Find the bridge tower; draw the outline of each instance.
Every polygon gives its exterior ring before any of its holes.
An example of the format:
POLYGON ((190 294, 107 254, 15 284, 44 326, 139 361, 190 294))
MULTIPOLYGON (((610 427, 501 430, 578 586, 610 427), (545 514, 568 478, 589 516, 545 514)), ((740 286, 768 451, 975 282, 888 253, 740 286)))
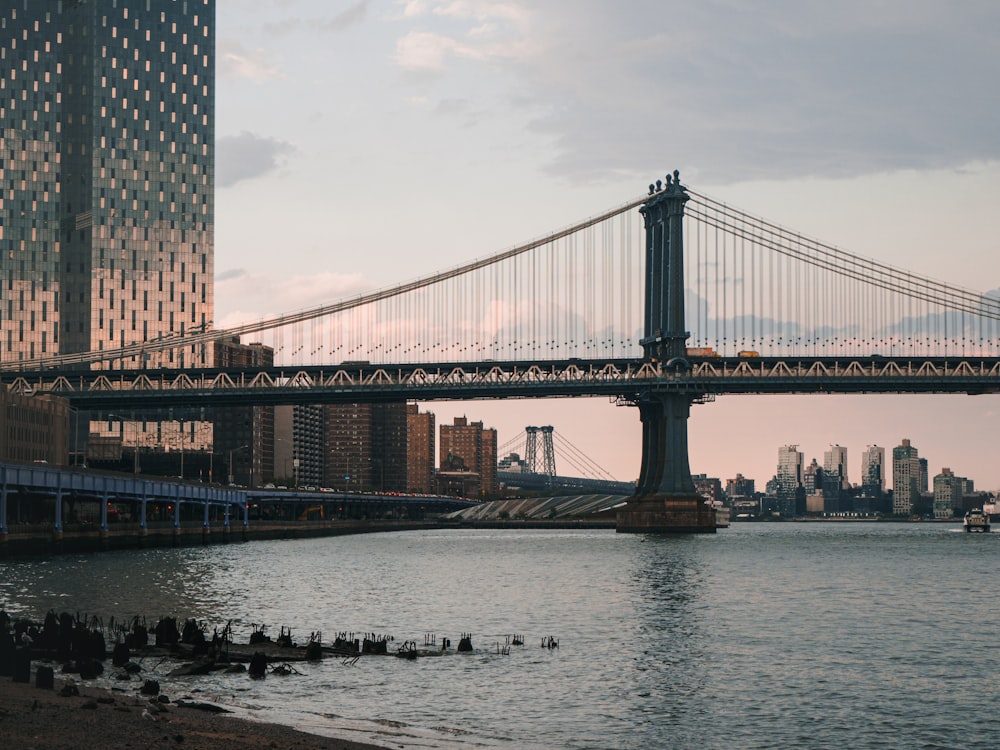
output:
POLYGON ((525 426, 526 440, 525 462, 529 471, 533 473, 538 473, 551 477, 556 475, 553 436, 554 427, 550 425, 541 427, 533 426, 525 426), (537 451, 537 439, 540 432, 542 436, 542 457, 540 463, 537 451))
MULTIPOLYGON (((691 476, 688 458, 687 423, 691 404, 697 395, 664 393, 651 389, 640 396, 637 401, 643 428, 642 461, 636 493, 617 514, 617 531, 623 533, 715 533, 715 512, 696 492, 691 476)), ((641 341, 645 359, 677 372, 687 370, 686 344, 689 334, 685 328, 683 253, 684 249, 683 228, 684 204, 690 198, 679 179, 679 171, 650 186, 648 199, 640 210, 644 217, 646 238, 644 336, 641 341)))

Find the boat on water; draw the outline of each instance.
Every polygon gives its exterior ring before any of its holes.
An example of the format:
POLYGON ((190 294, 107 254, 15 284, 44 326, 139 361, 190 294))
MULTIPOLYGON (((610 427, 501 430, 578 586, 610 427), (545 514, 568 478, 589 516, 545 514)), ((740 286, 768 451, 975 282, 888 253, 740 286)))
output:
POLYGON ((966 532, 990 532, 990 520, 988 515, 981 508, 971 510, 966 513, 964 519, 964 527, 966 532))

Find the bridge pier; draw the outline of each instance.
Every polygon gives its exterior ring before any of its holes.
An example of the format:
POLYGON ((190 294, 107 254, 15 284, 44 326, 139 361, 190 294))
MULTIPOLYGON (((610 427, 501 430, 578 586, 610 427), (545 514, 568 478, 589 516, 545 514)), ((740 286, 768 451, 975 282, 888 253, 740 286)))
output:
POLYGON ((643 426, 642 467, 635 494, 617 514, 616 531, 622 533, 716 533, 715 512, 696 491, 690 473, 688 457, 687 426, 691 402, 690 396, 674 394, 646 394, 638 405, 643 426))
MULTIPOLYGON (((637 400, 643 427, 642 465, 636 493, 617 514, 616 529, 621 533, 715 533, 715 511, 696 493, 689 469, 687 426, 693 395, 647 391, 637 400)), ((677 372, 687 371, 686 342, 689 335, 685 328, 683 256, 683 206, 689 197, 676 171, 664 181, 650 186, 649 198, 640 210, 644 217, 646 238, 644 335, 642 342, 646 361, 662 363, 677 372)))

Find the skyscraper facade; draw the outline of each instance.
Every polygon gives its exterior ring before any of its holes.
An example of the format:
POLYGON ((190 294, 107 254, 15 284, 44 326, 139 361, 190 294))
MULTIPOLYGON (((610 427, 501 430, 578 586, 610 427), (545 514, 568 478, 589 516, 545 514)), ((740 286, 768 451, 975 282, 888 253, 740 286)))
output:
MULTIPOLYGON (((210 326, 213 318, 215 0, 108 0, 104 2, 70 2, 66 0, 15 0, 0 9, 0 225, 0 358, 6 361, 110 349, 210 326)), ((151 352, 111 366, 137 367, 146 364, 178 367, 210 363, 211 351, 196 345, 161 355, 151 352)))
POLYGON ((839 445, 832 445, 829 450, 824 453, 824 461, 822 479, 822 487, 824 499, 824 511, 830 513, 838 513, 848 510, 846 492, 849 487, 849 482, 847 474, 847 448, 839 445))
POLYGON ((482 422, 469 422, 466 417, 455 417, 452 425, 441 425, 440 430, 439 462, 442 470, 454 468, 458 465, 470 472, 478 474, 480 478, 480 493, 491 494, 496 491, 497 443, 497 434, 495 429, 484 427, 482 422))
POLYGON ((868 446, 862 455, 862 473, 861 480, 862 494, 868 497, 877 498, 881 497, 885 491, 885 448, 875 445, 868 446))
POLYGON ((846 447, 836 445, 832 445, 829 450, 824 453, 824 481, 831 486, 835 484, 840 489, 845 489, 849 487, 847 461, 848 463, 848 452, 846 447))
POLYGON ((420 412, 417 404, 407 404, 407 491, 428 494, 433 491, 433 480, 435 437, 435 414, 428 412, 420 412))
POLYGON ((323 407, 325 428, 324 475, 328 486, 352 491, 405 492, 407 480, 407 404, 400 402, 370 404, 331 404, 323 407))
MULTIPOLYGON (((210 415, 214 424, 212 449, 217 459, 226 460, 226 480, 251 488, 257 487, 274 476, 274 407, 261 405, 214 407, 210 415)), ((266 367, 273 365, 274 353, 272 348, 259 343, 241 344, 238 337, 229 337, 214 342, 214 359, 218 367, 227 368, 266 367)))
POLYGON ((776 477, 778 488, 777 496, 781 499, 794 499, 802 486, 803 472, 803 455, 798 449, 797 445, 787 445, 779 448, 778 453, 778 463, 776 477))
MULTIPOLYGON (((897 515, 909 515, 915 502, 919 499, 921 479, 921 464, 916 447, 912 446, 909 439, 902 439, 901 444, 893 449, 893 513, 897 515)), ((926 468, 923 475, 926 476, 926 468)))
POLYGON ((933 479, 933 507, 934 517, 940 519, 948 519, 961 512, 967 481, 964 477, 956 476, 950 468, 945 467, 933 479))

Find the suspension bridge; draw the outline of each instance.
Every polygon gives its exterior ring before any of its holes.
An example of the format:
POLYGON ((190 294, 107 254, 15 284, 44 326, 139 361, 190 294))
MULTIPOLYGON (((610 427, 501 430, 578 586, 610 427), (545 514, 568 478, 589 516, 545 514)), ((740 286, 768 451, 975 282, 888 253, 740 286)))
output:
POLYGON ((1000 294, 972 291, 844 251, 753 216, 683 186, 677 172, 650 185, 646 195, 547 236, 452 269, 315 308, 251 322, 228 330, 183 329, 171 336, 144 342, 124 325, 98 350, 0 364, 0 384, 21 393, 56 393, 83 409, 162 409, 176 406, 488 399, 513 397, 608 396, 638 407, 643 431, 642 467, 635 497, 619 515, 619 530, 707 531, 715 527, 694 492, 687 460, 687 421, 691 404, 723 394, 808 393, 994 393, 1000 391, 1000 294), (274 365, 241 369, 206 367, 214 340, 248 335, 274 351, 274 365))

